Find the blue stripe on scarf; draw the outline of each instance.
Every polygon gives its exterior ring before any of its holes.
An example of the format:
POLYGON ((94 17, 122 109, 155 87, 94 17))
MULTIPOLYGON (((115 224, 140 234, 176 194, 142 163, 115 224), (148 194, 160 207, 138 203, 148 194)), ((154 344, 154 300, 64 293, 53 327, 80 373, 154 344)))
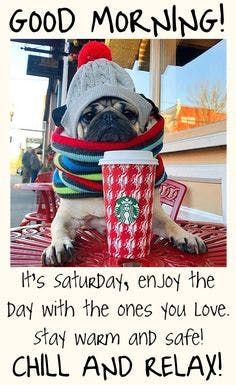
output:
POLYGON ((86 174, 101 173, 101 166, 95 165, 84 165, 80 162, 70 159, 66 156, 64 155, 59 155, 58 160, 58 161, 65 170, 72 173, 77 174, 86 174))
POLYGON ((62 183, 60 176, 59 175, 59 170, 57 169, 55 169, 53 175, 53 179, 52 177, 53 184, 58 185, 56 186, 63 185, 63 181, 62 183))

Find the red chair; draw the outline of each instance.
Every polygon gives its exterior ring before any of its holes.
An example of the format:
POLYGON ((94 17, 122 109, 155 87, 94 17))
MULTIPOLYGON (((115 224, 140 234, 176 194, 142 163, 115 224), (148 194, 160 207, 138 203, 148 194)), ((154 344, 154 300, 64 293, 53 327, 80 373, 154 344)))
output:
MULTIPOLYGON (((44 172, 40 174, 38 174, 37 179, 36 177, 35 183, 51 183, 52 181, 52 177, 53 173, 50 171, 46 172, 44 172)), ((38 204, 40 203, 40 199, 42 199, 41 193, 40 191, 36 191, 36 203, 38 204)))
POLYGON ((186 192, 187 188, 184 184, 181 183, 171 179, 168 179, 164 182, 163 182, 160 188, 160 201, 162 205, 166 205, 171 207, 171 211, 169 214, 171 218, 175 221, 177 217, 180 207, 186 192))
POLYGON ((53 175, 52 171, 47 171, 49 172, 45 172, 38 174, 38 175, 36 179, 36 182, 41 183, 46 182, 51 183, 52 181, 52 175, 53 175))
POLYGON ((37 224, 43 223, 50 224, 54 218, 58 207, 58 200, 53 190, 51 180, 52 182, 52 172, 44 172, 46 173, 39 174, 35 182, 36 183, 20 184, 15 185, 16 188, 35 191, 37 195, 36 196, 36 211, 26 214, 23 220, 21 221, 20 226, 25 226, 31 224, 33 221, 37 224))

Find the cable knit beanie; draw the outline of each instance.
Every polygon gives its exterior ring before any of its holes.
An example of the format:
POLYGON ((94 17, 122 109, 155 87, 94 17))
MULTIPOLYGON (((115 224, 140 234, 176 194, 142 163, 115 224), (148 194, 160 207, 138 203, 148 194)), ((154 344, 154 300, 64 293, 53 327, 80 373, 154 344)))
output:
POLYGON ((84 45, 78 56, 78 69, 71 82, 68 92, 66 102, 67 108, 62 118, 61 123, 68 135, 77 138, 77 127, 82 111, 92 102, 102 97, 108 96, 120 98, 134 105, 137 109, 139 113, 139 120, 141 128, 144 128, 149 116, 152 107, 150 103, 135 92, 134 84, 131 78, 127 72, 117 64, 111 61, 111 51, 105 44, 94 41, 84 45))

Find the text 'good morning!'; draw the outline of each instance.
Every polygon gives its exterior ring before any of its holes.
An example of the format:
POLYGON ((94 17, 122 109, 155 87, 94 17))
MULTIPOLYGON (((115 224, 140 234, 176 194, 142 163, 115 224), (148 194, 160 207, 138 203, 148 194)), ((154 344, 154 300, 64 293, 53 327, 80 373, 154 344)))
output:
POLYGON ((104 34, 111 34, 116 33, 120 34, 125 33, 137 34, 141 32, 150 35, 150 37, 157 37, 164 32, 175 32, 180 33, 183 38, 189 32, 201 32, 206 33, 210 32, 214 29, 218 33, 224 31, 224 8, 223 3, 219 3, 213 8, 208 8, 201 10, 197 8, 185 9, 184 14, 176 5, 163 9, 156 14, 154 11, 152 15, 146 15, 143 9, 134 9, 129 12, 122 10, 113 9, 107 6, 102 9, 92 10, 89 16, 87 31, 80 31, 80 17, 84 17, 80 11, 75 12, 71 9, 66 7, 56 9, 55 11, 26 11, 20 8, 14 11, 9 20, 9 26, 12 32, 16 33, 25 31, 28 28, 32 33, 45 32, 49 33, 54 32, 66 33, 75 27, 76 33, 86 32, 99 33, 99 29, 102 28, 104 34))

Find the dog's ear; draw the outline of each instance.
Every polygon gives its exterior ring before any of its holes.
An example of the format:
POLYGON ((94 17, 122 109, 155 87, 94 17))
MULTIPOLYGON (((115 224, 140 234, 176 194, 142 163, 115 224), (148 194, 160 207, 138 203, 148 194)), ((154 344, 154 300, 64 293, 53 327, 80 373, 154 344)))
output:
POLYGON ((54 122, 56 126, 59 126, 61 122, 61 120, 67 108, 66 105, 64 105, 62 106, 57 108, 52 111, 52 117, 54 122))
POLYGON ((150 116, 155 118, 155 119, 159 120, 160 115, 159 114, 159 109, 152 100, 146 97, 145 95, 141 94, 139 95, 141 96, 145 99, 152 105, 152 109, 150 115, 150 116))

